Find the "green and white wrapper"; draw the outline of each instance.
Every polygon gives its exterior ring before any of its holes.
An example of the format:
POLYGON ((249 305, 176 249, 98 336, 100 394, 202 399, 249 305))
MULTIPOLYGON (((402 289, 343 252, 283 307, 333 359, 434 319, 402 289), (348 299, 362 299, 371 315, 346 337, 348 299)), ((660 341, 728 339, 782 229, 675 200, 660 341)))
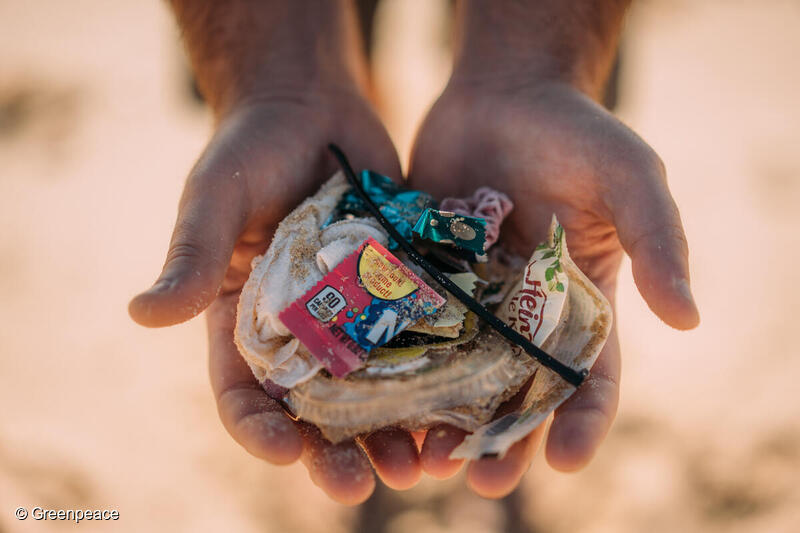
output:
MULTIPOLYGON (((528 263, 522 276, 503 301, 498 311, 498 317, 558 360, 578 370, 591 368, 598 356, 609 334, 612 322, 612 313, 609 303, 602 294, 575 265, 569 256, 563 229, 553 216, 548 241, 537 248, 528 263)), ((513 444, 522 439, 542 423, 560 405, 577 390, 550 370, 538 364, 533 381, 519 409, 479 428, 465 439, 450 455, 450 459, 475 459, 487 455, 503 456, 513 444)))

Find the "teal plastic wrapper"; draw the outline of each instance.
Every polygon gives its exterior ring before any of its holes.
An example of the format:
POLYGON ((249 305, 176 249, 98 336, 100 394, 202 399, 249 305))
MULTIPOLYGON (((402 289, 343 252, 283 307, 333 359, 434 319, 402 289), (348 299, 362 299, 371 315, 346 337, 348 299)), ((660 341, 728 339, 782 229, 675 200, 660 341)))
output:
POLYGON ((428 208, 421 214, 412 231, 421 237, 436 243, 451 244, 458 250, 464 253, 465 258, 473 262, 484 262, 488 259, 485 252, 486 236, 486 220, 479 218, 456 214, 456 213, 428 208))
MULTIPOLYGON (((403 188, 387 177, 369 170, 364 170, 361 175, 362 185, 364 189, 388 221, 408 240, 412 240, 412 230, 416 222, 426 208, 437 205, 430 194, 424 192, 403 188)), ((322 226, 325 227, 349 215, 358 216, 370 216, 366 205, 354 190, 350 189, 344 194, 331 218, 322 226)), ((398 245, 390 236, 388 245, 388 249, 396 249, 398 245)))

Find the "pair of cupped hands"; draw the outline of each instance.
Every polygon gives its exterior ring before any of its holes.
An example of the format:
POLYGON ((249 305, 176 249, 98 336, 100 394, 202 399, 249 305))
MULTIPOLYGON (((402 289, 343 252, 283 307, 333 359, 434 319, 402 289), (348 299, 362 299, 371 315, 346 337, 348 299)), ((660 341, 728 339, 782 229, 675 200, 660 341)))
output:
MULTIPOLYGON (((338 444, 329 443, 314 426, 290 419, 276 401, 267 396, 236 349, 233 338, 237 302, 253 257, 265 251, 279 222, 338 169, 326 146, 333 141, 342 147, 356 169, 368 168, 401 181, 401 168, 395 148, 362 90, 352 88, 267 92, 242 100, 219 117, 213 136, 187 179, 165 266, 154 286, 131 301, 130 314, 140 324, 155 327, 183 322, 207 308, 210 378, 220 417, 229 434, 251 454, 276 465, 302 461, 314 482, 336 501, 352 505, 366 500, 375 487, 374 470, 387 486, 401 490, 415 486, 423 472, 440 479, 451 477, 464 465, 447 457, 466 435, 464 431, 444 424, 415 434, 393 426, 338 444)), ((614 304, 617 274, 623 253, 630 254, 635 282, 651 310, 669 325, 681 329, 693 328, 700 319, 689 288, 688 250, 678 211, 668 190, 664 166, 653 150, 637 135, 589 97, 566 82, 548 82, 511 85, 451 81, 425 118, 417 136, 409 167, 408 186, 430 192, 437 198, 467 196, 484 184, 509 194, 515 205, 502 230, 503 244, 526 258, 543 238, 553 212, 565 228, 570 254, 581 269, 614 304)), ((588 463, 607 433, 617 410, 620 378, 620 351, 615 328, 584 385, 555 412, 546 440, 546 460, 558 471, 575 471, 588 463)), ((466 483, 478 495, 495 498, 511 493, 525 472, 545 433, 545 423, 500 458, 484 458, 466 464, 466 483)))

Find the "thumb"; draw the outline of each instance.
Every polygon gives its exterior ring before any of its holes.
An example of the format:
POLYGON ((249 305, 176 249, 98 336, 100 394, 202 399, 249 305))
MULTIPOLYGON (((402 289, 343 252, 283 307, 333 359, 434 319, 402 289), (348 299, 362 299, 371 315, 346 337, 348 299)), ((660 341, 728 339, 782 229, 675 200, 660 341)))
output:
POLYGON ((700 317, 690 288, 687 240, 682 225, 678 209, 667 187, 663 166, 659 164, 626 182, 635 184, 612 194, 611 210, 621 244, 631 258, 634 279, 640 293, 652 311, 669 325, 678 329, 691 329, 699 325, 700 317))
POLYGON ((180 203, 178 215, 164 266, 160 275, 151 288, 133 298, 129 305, 129 313, 136 322, 147 327, 159 327, 172 325, 188 320, 201 312, 215 299, 227 270, 235 243, 244 226, 246 216, 241 173, 230 165, 205 164, 204 158, 199 161, 188 180, 180 203))

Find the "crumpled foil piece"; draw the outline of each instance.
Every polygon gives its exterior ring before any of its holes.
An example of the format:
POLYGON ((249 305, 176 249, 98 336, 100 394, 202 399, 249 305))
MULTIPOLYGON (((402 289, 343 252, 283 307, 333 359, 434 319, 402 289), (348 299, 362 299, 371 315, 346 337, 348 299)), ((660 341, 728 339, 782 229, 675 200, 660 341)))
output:
MULTIPOLYGON (((364 189, 389 222, 393 224, 404 238, 411 240, 413 226, 427 207, 435 206, 436 202, 430 194, 420 191, 403 188, 387 177, 369 170, 364 170, 361 175, 362 184, 364 189)), ((362 217, 370 215, 364 200, 350 187, 342 197, 330 219, 326 221, 323 227, 347 217, 356 216, 362 217)), ((392 251, 399 245, 390 237, 388 247, 392 251)))
POLYGON ((449 211, 445 211, 427 208, 420 217, 413 228, 413 232, 423 238, 438 243, 452 245, 472 262, 484 262, 488 259, 485 253, 486 249, 486 229, 487 223, 485 219, 459 214, 449 211))
POLYGON ((487 250, 498 240, 502 223, 505 218, 511 211, 514 205, 510 198, 503 193, 488 187, 480 187, 469 198, 446 198, 439 204, 439 209, 477 218, 483 218, 486 222, 486 240, 485 249, 487 250))

